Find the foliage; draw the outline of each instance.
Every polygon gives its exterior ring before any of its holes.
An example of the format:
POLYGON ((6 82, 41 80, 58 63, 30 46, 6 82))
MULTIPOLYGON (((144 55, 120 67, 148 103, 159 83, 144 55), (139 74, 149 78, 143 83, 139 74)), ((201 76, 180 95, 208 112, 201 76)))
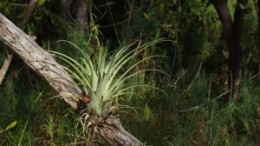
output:
MULTIPOLYGON (((74 18, 76 10, 75 1, 70 1, 70 9, 65 10, 58 1, 39 0, 32 17, 26 27, 26 33, 35 36, 38 44, 57 55, 60 62, 83 88, 87 90, 92 98, 89 107, 95 108, 100 116, 111 112, 111 107, 116 109, 125 128, 142 141, 144 145, 252 145, 259 146, 260 120, 260 111, 259 70, 259 32, 257 14, 254 1, 249 1, 245 7, 243 34, 241 43, 243 50, 241 100, 236 101, 229 97, 229 91, 227 85, 227 47, 222 38, 222 25, 213 5, 207 0, 184 1, 178 0, 162 0, 152 1, 148 0, 136 1, 128 0, 124 1, 118 0, 106 1, 87 1, 87 13, 86 30, 82 33, 81 29, 74 18), (171 41, 161 41, 163 37, 171 41), (57 43, 58 40, 68 40, 57 43), (160 72, 166 72, 169 76, 160 72)), ((0 145, 87 145, 104 144, 96 138, 91 131, 84 133, 77 115, 63 102, 56 98, 56 94, 44 80, 31 70, 19 59, 15 57, 4 81, 0 86, 0 145)), ((26 1, 16 0, 1 0, 0 5, 0 11, 18 25, 28 8, 26 1)), ((237 1, 230 0, 226 2, 232 15, 237 1)), ((5 58, 6 50, 1 43, 0 62, 1 66, 5 58)))

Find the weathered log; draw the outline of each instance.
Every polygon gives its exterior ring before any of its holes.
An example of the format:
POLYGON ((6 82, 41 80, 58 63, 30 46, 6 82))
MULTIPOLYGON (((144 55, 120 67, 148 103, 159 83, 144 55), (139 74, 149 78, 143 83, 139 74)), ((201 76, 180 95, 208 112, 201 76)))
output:
MULTIPOLYGON (((77 109, 78 104, 80 100, 81 92, 77 85, 69 75, 63 68, 63 67, 56 62, 52 55, 47 52, 40 47, 30 36, 26 34, 0 13, 0 41, 4 44, 15 53, 32 69, 47 80, 47 81, 59 94, 73 109, 77 109)), ((109 144, 115 146, 119 145, 132 146, 138 146, 141 144, 139 140, 126 131, 125 131, 117 117, 109 116, 101 121, 94 122, 92 127, 97 135, 105 140, 109 144)))

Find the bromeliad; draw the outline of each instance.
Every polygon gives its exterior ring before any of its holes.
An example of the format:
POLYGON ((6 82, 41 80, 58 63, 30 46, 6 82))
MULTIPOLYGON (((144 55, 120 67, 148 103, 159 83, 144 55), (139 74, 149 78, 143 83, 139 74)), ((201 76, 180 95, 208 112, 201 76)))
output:
POLYGON ((134 70, 136 67, 145 61, 155 57, 162 57, 160 56, 150 56, 143 58, 139 60, 135 60, 139 54, 143 52, 147 48, 163 40, 157 40, 152 42, 141 45, 138 44, 137 47, 133 47, 138 43, 135 42, 129 45, 126 45, 110 56, 106 48, 100 47, 98 51, 98 58, 91 58, 86 50, 80 48, 71 42, 63 41, 68 43, 78 50, 80 57, 76 60, 64 54, 57 52, 52 52, 55 54, 62 60, 66 62, 70 67, 64 67, 72 76, 76 80, 86 93, 83 93, 81 98, 82 100, 81 102, 85 104, 82 108, 86 107, 93 109, 97 115, 97 116, 101 117, 112 112, 109 110, 114 108, 110 108, 119 105, 114 105, 119 98, 126 97, 125 95, 130 93, 128 90, 141 85, 130 85, 125 82, 138 74, 147 71, 157 71, 161 72, 160 70, 152 69, 148 69, 134 70))

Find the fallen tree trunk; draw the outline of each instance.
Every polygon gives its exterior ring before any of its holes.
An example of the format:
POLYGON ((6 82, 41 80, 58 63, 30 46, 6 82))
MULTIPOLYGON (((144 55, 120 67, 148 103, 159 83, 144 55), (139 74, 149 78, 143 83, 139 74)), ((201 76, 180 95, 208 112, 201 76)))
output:
MULTIPOLYGON (((0 13, 0 41, 4 44, 15 53, 32 69, 47 80, 47 81, 59 94, 73 109, 78 109, 78 103, 81 102, 82 91, 80 89, 67 72, 63 68, 63 67, 56 62, 52 55, 47 52, 40 47, 30 36, 26 34, 0 13)), ((139 140, 126 131, 125 131, 120 122, 118 118, 113 116, 110 116, 101 121, 92 124, 96 126, 91 126, 94 130, 97 135, 102 138, 109 144, 114 146, 119 145, 134 146, 138 146, 141 144, 139 140)))

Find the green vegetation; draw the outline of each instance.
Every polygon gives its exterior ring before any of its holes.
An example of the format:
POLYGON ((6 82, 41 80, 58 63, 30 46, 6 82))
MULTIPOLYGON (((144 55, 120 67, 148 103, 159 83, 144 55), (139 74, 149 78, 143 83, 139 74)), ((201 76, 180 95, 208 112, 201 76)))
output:
MULTIPOLYGON (((240 62, 241 66, 241 71, 240 99, 234 98, 230 89, 228 59, 229 47, 225 41, 225 31, 213 4, 213 0, 197 0, 193 1, 163 0, 152 1, 148 0, 137 1, 127 0, 96 1, 86 0, 87 11, 83 27, 76 17, 78 7, 76 2, 69 2, 68 8, 57 1, 51 1, 39 0, 24 31, 29 34, 37 37, 36 42, 54 55, 57 61, 62 64, 80 86, 88 92, 92 100, 87 106, 96 109, 98 117, 111 113, 120 115, 120 119, 125 129, 142 141, 143 145, 164 146, 178 145, 241 146, 248 145, 256 146, 260 145, 260 89, 259 66, 260 62, 259 35, 259 13, 256 9, 257 5, 254 1, 242 2, 238 0, 245 8, 241 38, 242 58, 240 62)), ((39 76, 23 63, 19 58, 15 57, 3 82, 0 86, 0 146, 15 145, 23 146, 46 145, 56 146, 75 145, 105 145, 103 141, 97 137, 81 123, 79 116, 61 99, 57 95, 44 79, 39 76)), ((0 12, 18 25, 28 9, 27 3, 20 0, 1 0, 0 5, 0 12)), ((233 19, 238 1, 228 0, 227 6, 233 19)), ((4 61, 7 50, 1 42, 0 67, 4 61)))

